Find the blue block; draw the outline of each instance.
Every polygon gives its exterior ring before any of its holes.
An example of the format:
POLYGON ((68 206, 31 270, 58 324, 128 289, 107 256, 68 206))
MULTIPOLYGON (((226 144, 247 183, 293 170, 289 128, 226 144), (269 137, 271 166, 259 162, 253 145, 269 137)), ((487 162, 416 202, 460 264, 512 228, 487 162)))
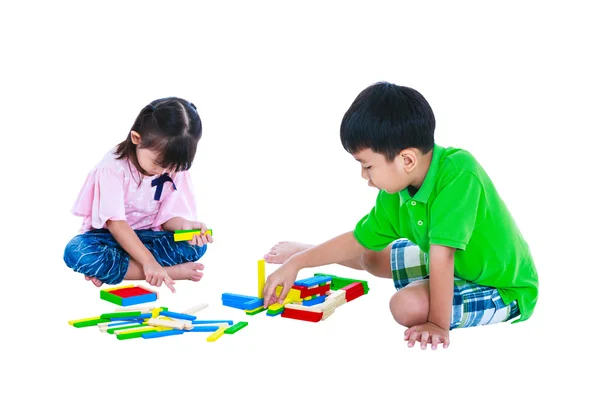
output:
POLYGON ((326 295, 321 295, 323 296, 319 296, 313 299, 307 300, 303 300, 302 304, 305 306, 311 306, 317 304, 323 303, 328 296, 326 295))
POLYGON ((332 278, 329 276, 314 276, 316 277, 312 277, 296 281, 295 282, 294 284, 298 286, 304 286, 308 287, 328 282, 331 282, 332 278))
POLYGON ((195 320, 191 323, 195 325, 201 324, 205 324, 224 323, 228 323, 229 325, 233 325, 233 320, 195 320))
POLYGON ((116 326, 132 324, 132 322, 138 322, 136 321, 126 320, 128 321, 118 322, 120 321, 114 322, 112 322, 108 324, 109 327, 113 327, 116 326))
POLYGON ((169 311, 164 311, 164 310, 159 313, 159 314, 167 317, 170 317, 178 319, 188 320, 192 321, 196 319, 196 316, 187 314, 173 312, 169 311))
POLYGON ((194 326, 192 329, 188 330, 185 331, 189 332, 213 332, 218 330, 219 328, 219 326, 211 325, 201 325, 199 326, 194 326))
POLYGON ((156 301, 158 296, 154 293, 150 293, 148 294, 140 295, 122 299, 122 306, 127 306, 144 303, 156 301))
POLYGON ((238 301, 229 299, 223 299, 223 305, 226 306, 244 310, 250 310, 255 309, 259 307, 264 304, 264 300, 259 298, 255 298, 255 299, 245 302, 238 301))
POLYGON ((142 338, 147 339, 155 338, 159 337, 170 336, 174 335, 183 334, 185 332, 182 330, 181 330, 174 329, 170 330, 151 332, 147 332, 142 334, 142 338))
POLYGON ((228 293, 223 293, 222 296, 222 300, 226 300, 224 299, 241 302, 246 302, 252 300, 258 299, 258 297, 254 296, 249 296, 236 294, 228 293))

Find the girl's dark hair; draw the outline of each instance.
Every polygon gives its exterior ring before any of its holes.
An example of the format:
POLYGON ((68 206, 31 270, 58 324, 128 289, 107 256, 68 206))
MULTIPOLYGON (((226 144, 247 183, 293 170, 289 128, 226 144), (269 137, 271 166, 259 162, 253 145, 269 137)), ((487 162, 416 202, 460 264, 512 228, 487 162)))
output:
POLYGON ((195 105, 183 99, 175 97, 168 97, 152 101, 141 110, 129 132, 126 139, 118 145, 115 153, 118 159, 129 159, 140 173, 147 174, 140 166, 136 155, 136 147, 131 138, 131 131, 139 132, 141 139, 140 148, 145 148, 156 152, 159 156, 156 162, 164 168, 175 172, 188 170, 191 166, 195 156, 198 142, 202 134, 202 124, 195 105))
POLYGON ((423 96, 414 89, 385 82, 379 82, 366 88, 358 95, 345 114, 341 123, 340 134, 342 144, 346 151, 353 154, 365 149, 370 149, 375 152, 384 155, 390 163, 403 150, 410 147, 418 148, 424 155, 434 147, 435 118, 431 107, 423 96))

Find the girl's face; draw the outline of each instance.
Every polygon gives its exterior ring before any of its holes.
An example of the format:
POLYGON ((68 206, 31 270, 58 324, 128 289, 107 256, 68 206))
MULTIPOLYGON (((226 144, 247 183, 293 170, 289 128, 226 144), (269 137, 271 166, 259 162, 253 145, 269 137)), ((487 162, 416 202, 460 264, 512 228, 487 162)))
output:
POLYGON ((165 172, 167 172, 165 168, 164 168, 155 162, 158 158, 158 154, 151 150, 143 148, 138 147, 136 150, 138 162, 142 169, 151 176, 156 175, 161 175, 165 172))
POLYGON ((164 167, 160 166, 157 162, 159 154, 152 150, 145 148, 140 148, 141 141, 141 137, 138 132, 132 131, 131 136, 132 141, 136 146, 136 154, 140 167, 150 176, 159 175, 168 172, 164 167))

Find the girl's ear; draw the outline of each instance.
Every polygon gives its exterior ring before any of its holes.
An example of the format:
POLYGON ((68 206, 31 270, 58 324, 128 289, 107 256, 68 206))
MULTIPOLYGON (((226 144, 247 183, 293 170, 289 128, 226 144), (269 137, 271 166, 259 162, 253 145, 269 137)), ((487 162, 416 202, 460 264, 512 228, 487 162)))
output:
POLYGON ((141 143, 141 135, 137 132, 133 130, 132 130, 130 134, 131 134, 131 139, 133 143, 133 144, 137 145, 141 143))

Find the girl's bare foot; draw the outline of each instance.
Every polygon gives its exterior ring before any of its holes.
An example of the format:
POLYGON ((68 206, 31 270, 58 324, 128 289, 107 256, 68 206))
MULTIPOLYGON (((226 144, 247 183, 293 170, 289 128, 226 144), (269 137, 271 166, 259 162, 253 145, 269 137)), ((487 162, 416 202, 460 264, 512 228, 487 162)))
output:
POLYGON ((168 274, 173 280, 191 280, 195 282, 199 281, 203 278, 203 273, 204 265, 199 263, 188 262, 169 267, 165 267, 168 274))
POLYGON ((92 282, 96 287, 100 287, 104 284, 99 279, 95 277, 85 276, 85 279, 92 282))
POLYGON ((296 242, 291 242, 283 241, 285 242, 280 242, 273 246, 268 253, 264 255, 265 261, 269 263, 282 264, 286 261, 293 255, 300 252, 312 247, 314 246, 310 245, 296 242))

